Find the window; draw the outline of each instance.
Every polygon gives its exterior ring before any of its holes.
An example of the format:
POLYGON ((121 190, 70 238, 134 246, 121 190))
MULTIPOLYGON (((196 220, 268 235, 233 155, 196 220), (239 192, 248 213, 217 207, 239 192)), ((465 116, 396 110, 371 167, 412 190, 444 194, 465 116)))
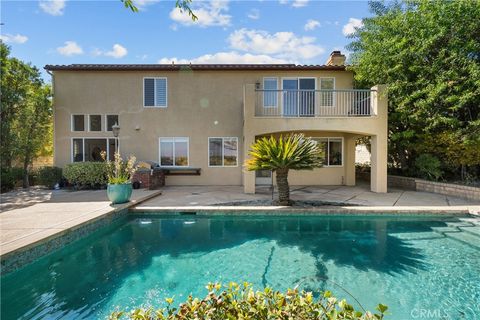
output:
POLYGON ((326 91, 321 91, 320 94, 320 105, 323 106, 334 106, 334 96, 335 82, 335 78, 320 78, 320 90, 328 90, 326 91))
POLYGON ((167 78, 144 78, 144 107, 167 107, 167 78))
POLYGON ((160 160, 160 166, 189 166, 189 138, 177 137, 172 138, 159 138, 160 160))
POLYGON ((313 138, 320 146, 324 153, 324 166, 343 166, 343 138, 313 138))
POLYGON ((89 115, 89 131, 102 131, 101 119, 101 115, 89 115))
POLYGON ((112 131, 112 126, 115 124, 119 124, 119 116, 117 115, 106 115, 106 131, 112 131))
POLYGON ((276 91, 278 88, 278 82, 277 78, 264 78, 263 83, 264 92, 263 93, 263 106, 266 108, 270 107, 274 108, 277 107, 278 101, 278 92, 276 91), (273 91, 268 91, 271 90, 273 91))
POLYGON ((238 150, 238 138, 234 137, 213 137, 209 139, 209 166, 215 167, 218 166, 218 167, 237 166, 238 150))
POLYGON ((85 131, 85 116, 83 115, 72 115, 72 131, 85 131))
POLYGON ((101 156, 101 152, 103 151, 107 152, 107 160, 113 160, 117 144, 114 138, 73 138, 72 141, 72 162, 95 161, 103 161, 101 156))

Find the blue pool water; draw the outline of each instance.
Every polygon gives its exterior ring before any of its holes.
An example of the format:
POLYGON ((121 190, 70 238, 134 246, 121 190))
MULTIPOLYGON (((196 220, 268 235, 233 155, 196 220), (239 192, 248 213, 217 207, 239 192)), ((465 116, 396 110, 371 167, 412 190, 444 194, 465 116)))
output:
POLYGON ((129 308, 144 305, 161 306, 164 302, 164 298, 174 296, 178 303, 190 293, 202 296, 206 293, 205 284, 209 282, 250 281, 258 289, 268 286, 281 290, 296 286, 316 292, 327 289, 355 304, 344 289, 354 296, 367 309, 372 310, 380 302, 388 305, 391 315, 386 319, 480 319, 480 227, 474 225, 470 217, 396 216, 194 216, 133 216, 120 221, 6 276, 1 278, 1 319, 102 319, 118 306, 129 308))

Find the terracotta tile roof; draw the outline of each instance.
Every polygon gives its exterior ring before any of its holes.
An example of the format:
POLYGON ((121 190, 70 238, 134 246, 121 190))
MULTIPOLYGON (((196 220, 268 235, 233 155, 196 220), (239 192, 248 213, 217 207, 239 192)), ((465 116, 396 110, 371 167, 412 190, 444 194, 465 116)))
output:
POLYGON ((235 70, 239 71, 248 70, 315 70, 338 71, 343 71, 347 68, 344 66, 318 65, 307 65, 285 64, 72 64, 68 65, 47 65, 43 68, 50 71, 58 71, 62 70, 75 71, 168 71, 191 70, 235 70))

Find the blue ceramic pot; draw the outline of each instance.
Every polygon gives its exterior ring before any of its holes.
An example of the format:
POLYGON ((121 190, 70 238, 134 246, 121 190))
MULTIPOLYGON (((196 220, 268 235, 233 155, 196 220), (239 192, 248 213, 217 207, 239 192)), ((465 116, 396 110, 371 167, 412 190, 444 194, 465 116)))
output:
POLYGON ((124 184, 108 184, 107 189, 107 195, 108 199, 113 203, 111 204, 119 204, 124 203, 130 201, 130 200, 132 193, 132 183, 126 183, 124 184))

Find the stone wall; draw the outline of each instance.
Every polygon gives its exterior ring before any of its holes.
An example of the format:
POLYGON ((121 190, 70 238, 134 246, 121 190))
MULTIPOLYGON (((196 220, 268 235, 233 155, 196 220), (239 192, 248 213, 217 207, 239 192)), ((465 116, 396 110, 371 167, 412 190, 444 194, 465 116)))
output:
POLYGON ((140 188, 147 188, 151 190, 161 187, 165 185, 165 176, 162 170, 140 169, 134 174, 132 181, 133 182, 139 181, 141 185, 140 188))
POLYGON ((415 178, 407 177, 400 176, 388 175, 387 182, 389 187, 398 187, 403 189, 412 190, 416 190, 416 180, 415 178))
MULTIPOLYGON (((430 192, 435 193, 480 201, 480 188, 476 187, 448 183, 429 181, 417 178, 388 175, 388 187, 394 187, 409 190, 430 192)), ((370 172, 358 172, 358 170, 356 175, 358 180, 370 181, 370 172)))
POLYGON ((446 183, 428 181, 420 179, 415 179, 416 189, 418 191, 423 191, 437 193, 447 195, 460 197, 472 200, 480 200, 480 188, 469 186, 446 183))

